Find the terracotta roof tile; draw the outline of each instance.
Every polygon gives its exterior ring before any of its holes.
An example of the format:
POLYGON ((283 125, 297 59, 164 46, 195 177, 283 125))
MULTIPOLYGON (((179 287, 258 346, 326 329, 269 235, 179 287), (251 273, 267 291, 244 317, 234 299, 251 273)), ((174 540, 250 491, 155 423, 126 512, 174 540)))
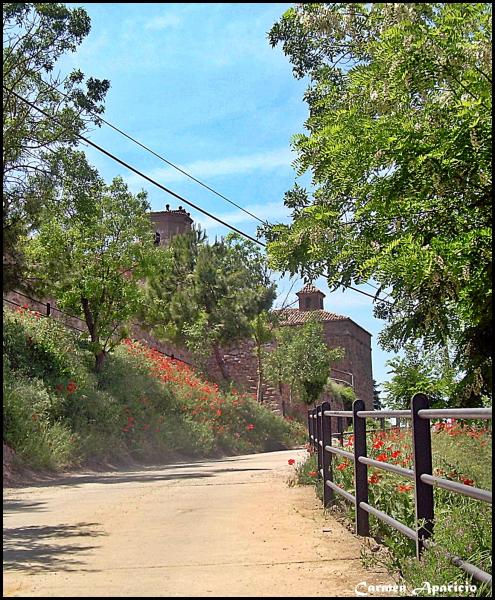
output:
POLYGON ((311 283, 307 283, 297 294, 302 293, 319 293, 325 295, 311 283))
POLYGON ((280 309, 273 311, 279 318, 282 325, 294 325, 303 324, 308 320, 310 316, 317 316, 318 320, 323 321, 335 321, 348 319, 348 317, 331 313, 321 309, 308 311, 301 311, 298 309, 285 308, 287 309, 280 309))

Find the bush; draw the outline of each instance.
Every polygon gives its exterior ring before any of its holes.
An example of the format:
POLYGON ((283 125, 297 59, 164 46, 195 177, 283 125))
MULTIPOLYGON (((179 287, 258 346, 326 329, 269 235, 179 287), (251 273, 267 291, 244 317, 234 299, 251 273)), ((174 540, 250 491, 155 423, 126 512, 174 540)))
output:
POLYGON ((286 448, 305 439, 305 427, 281 418, 249 396, 239 394, 235 390, 221 391, 217 385, 205 381, 185 365, 130 340, 120 345, 109 355, 102 371, 97 377, 92 371, 93 357, 84 340, 50 319, 42 318, 31 310, 8 311, 4 312, 4 438, 29 465, 58 468, 90 459, 125 460, 132 458, 162 460, 176 454, 203 457, 286 448))
POLYGON ((36 380, 26 381, 9 378, 4 384, 3 392, 4 396, 4 413, 3 436, 8 445, 14 449, 18 458, 25 464, 38 468, 61 469, 73 463, 75 458, 74 448, 76 439, 72 434, 69 428, 61 422, 51 420, 50 416, 58 402, 57 398, 48 392, 42 381, 36 380))

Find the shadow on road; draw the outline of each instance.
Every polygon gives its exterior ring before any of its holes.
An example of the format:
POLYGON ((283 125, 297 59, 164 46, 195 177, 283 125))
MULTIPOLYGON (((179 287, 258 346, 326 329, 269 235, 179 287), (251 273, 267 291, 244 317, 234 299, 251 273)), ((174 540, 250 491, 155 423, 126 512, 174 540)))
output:
POLYGON ((105 534, 93 528, 99 523, 79 523, 74 525, 40 526, 32 526, 4 529, 4 570, 17 571, 26 571, 33 573, 48 571, 91 571, 83 568, 84 562, 76 557, 98 547, 99 546, 66 543, 67 538, 82 538, 89 537, 94 538, 105 534))
POLYGON ((45 511, 46 509, 41 507, 47 506, 45 502, 37 502, 27 501, 11 498, 4 498, 3 503, 3 514, 8 514, 18 512, 45 511))
MULTIPOLYGON (((183 469, 201 466, 207 467, 207 464, 185 464, 181 465, 164 466, 157 468, 155 466, 155 471, 161 468, 160 472, 143 472, 143 469, 132 471, 116 471, 115 473, 70 475, 69 477, 55 478, 41 482, 29 483, 29 488, 39 488, 65 486, 76 487, 87 484, 108 484, 145 483, 166 481, 187 479, 208 478, 215 477, 217 474, 229 472, 262 471, 267 471, 271 469, 253 467, 241 468, 231 467, 203 470, 205 471, 198 470, 185 473, 175 471, 181 468, 183 469)), ((18 510, 23 510, 21 505, 18 510)))

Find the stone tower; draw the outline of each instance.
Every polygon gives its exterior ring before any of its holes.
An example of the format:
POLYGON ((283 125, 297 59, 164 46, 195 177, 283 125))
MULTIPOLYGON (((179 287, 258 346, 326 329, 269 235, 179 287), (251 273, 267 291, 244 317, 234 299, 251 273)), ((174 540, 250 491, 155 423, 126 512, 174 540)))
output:
POLYGON ((167 203, 165 211, 150 212, 150 217, 152 221, 155 234, 155 241, 156 245, 165 246, 173 236, 190 231, 193 221, 188 212, 181 206, 176 210, 170 210, 170 207, 167 203))
POLYGON ((325 294, 319 290, 312 284, 307 284, 298 292, 296 294, 299 300, 299 311, 309 311, 316 310, 324 308, 323 301, 325 294))

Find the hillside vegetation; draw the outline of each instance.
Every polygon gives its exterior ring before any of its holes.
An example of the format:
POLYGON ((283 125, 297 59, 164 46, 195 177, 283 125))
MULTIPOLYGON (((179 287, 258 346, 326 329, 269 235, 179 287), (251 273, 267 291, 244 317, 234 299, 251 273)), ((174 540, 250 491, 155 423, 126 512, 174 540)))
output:
POLYGON ((163 460, 175 456, 202 457, 280 449, 305 441, 304 429, 300 424, 285 420, 259 404, 251 397, 233 390, 221 391, 217 385, 206 381, 186 365, 130 340, 124 340, 109 357, 101 373, 94 374, 94 357, 89 343, 57 322, 26 309, 4 310, 4 416, 3 439, 16 452, 16 459, 26 466, 58 470, 83 464, 89 460, 163 460))

